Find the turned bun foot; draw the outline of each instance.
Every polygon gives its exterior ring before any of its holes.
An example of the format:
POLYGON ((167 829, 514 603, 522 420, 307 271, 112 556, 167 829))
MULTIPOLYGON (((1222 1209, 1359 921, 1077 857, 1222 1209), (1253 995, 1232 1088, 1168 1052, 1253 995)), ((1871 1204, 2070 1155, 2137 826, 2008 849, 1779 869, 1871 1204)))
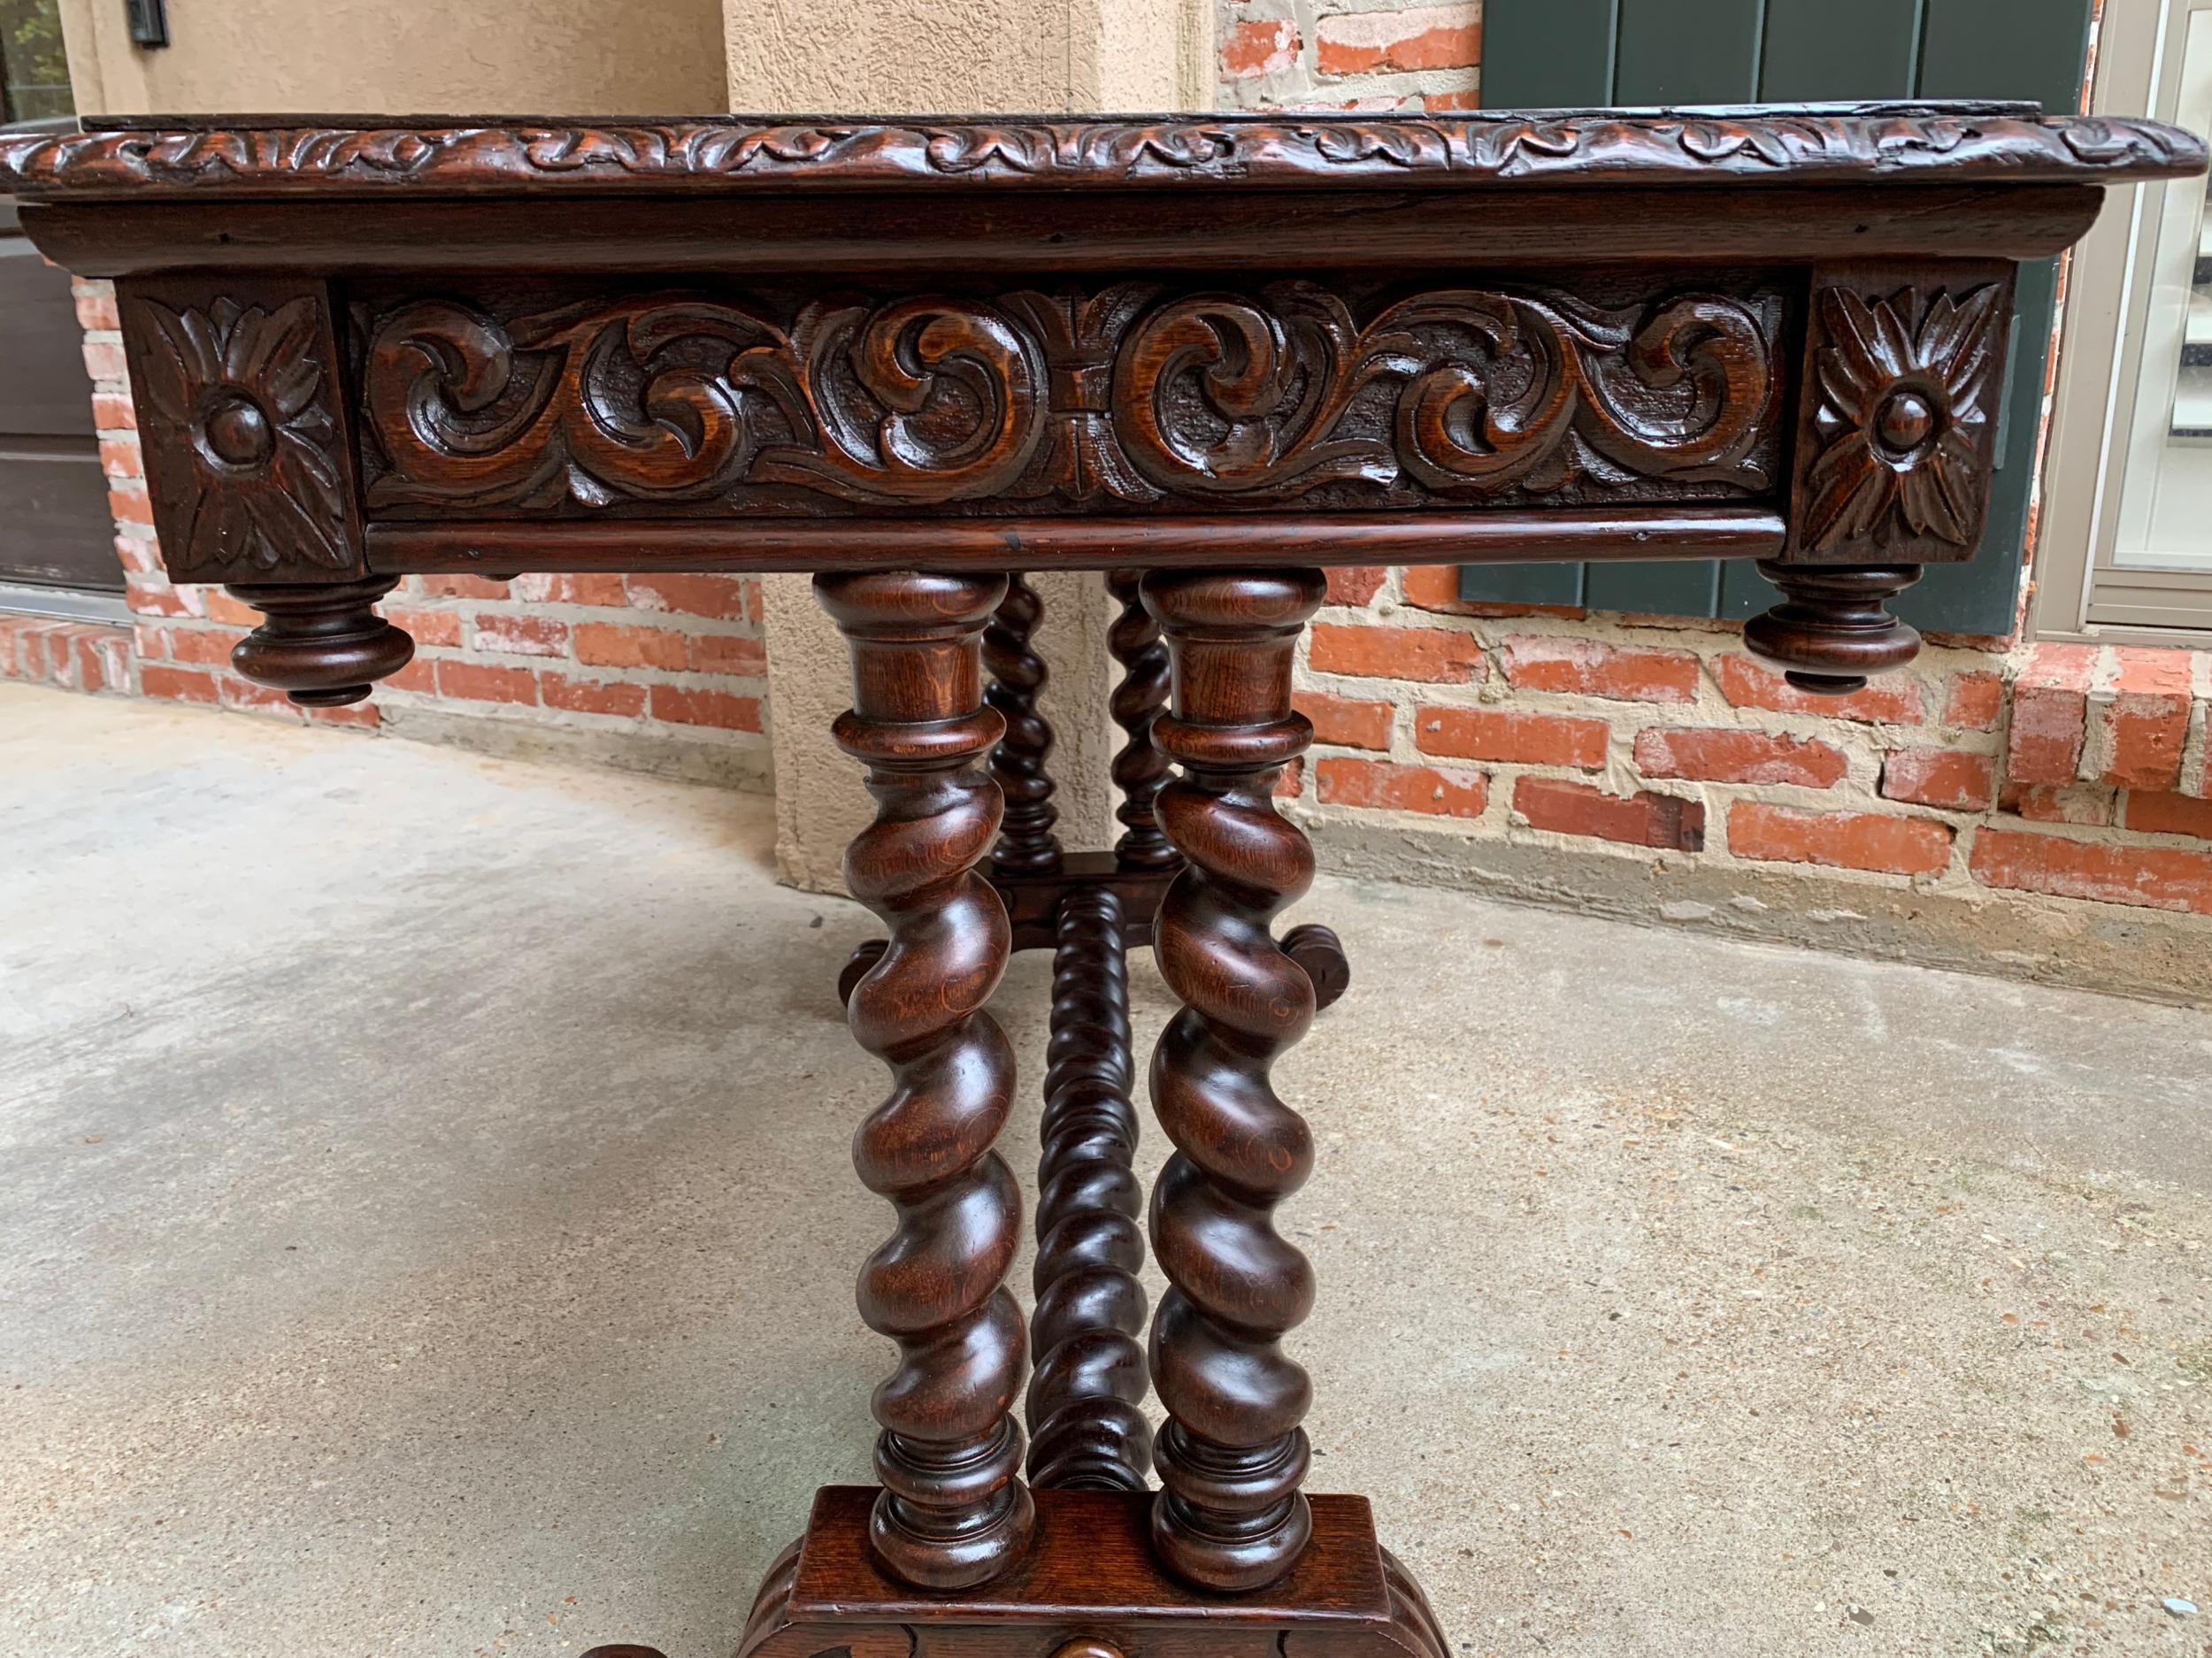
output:
POLYGON ((1886 602, 1919 580, 1919 566, 1798 566, 1762 560, 1756 568, 1783 592, 1784 601, 1746 624, 1744 641, 1752 654, 1783 669, 1786 680, 1796 688, 1818 695, 1842 695, 1863 688, 1870 675, 1903 666, 1916 656, 1921 641, 1917 631, 1886 610, 1886 602))
POLYGON ((310 586, 235 585, 227 589, 234 597, 263 612, 265 619, 233 650, 233 664, 250 680, 286 691, 294 703, 309 707, 337 706, 359 702, 369 695, 373 682, 400 671, 413 658, 414 644, 409 635, 378 615, 373 606, 396 586, 396 578, 370 577, 347 582, 310 586))
POLYGON ((1282 949, 1305 971, 1314 988, 1317 1012, 1333 1004, 1348 987, 1350 978, 1348 959, 1340 940, 1331 928, 1317 923, 1307 923, 1293 929, 1282 940, 1282 949))

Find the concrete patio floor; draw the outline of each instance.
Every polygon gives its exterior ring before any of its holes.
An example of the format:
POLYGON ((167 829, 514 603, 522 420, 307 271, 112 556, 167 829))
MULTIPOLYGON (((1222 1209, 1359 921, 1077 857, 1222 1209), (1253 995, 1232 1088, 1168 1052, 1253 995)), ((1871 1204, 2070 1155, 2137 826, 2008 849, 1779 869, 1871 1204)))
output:
MULTIPOLYGON (((770 1554, 798 1529, 816 1483, 866 1478, 866 1396, 888 1353, 851 1311, 851 1274, 889 1213, 851 1178, 847 1136, 879 1094, 879 1068, 849 1046, 831 986, 865 913, 772 885, 765 799, 142 704, 0 688, 0 1652, 11 1658, 549 1658, 621 1638, 725 1658, 770 1554)), ((1321 1303, 1291 1345, 1317 1377, 1315 1489, 1363 1489, 1466 1655, 2212 1653, 2212 1015, 1664 933, 1424 891, 1323 880, 1300 913, 1340 929, 1356 983, 1278 1075, 1317 1125, 1322 1166, 1283 1221, 1318 1265, 1321 1303)), ((999 1002, 1032 1079, 1039 1073, 1048 962, 1018 958, 999 1002)), ((1148 958, 1132 971, 1145 1044, 1169 1009, 1148 958)), ((1026 1125, 1006 1147, 1018 1170, 1034 1163, 1026 1125)))

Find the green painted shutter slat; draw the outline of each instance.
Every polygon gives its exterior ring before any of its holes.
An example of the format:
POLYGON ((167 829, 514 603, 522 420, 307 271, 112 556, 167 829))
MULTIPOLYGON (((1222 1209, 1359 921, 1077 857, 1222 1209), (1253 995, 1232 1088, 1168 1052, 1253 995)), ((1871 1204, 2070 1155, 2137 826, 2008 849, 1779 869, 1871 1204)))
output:
POLYGON ((1578 606, 1584 604, 1584 583, 1588 566, 1579 563, 1553 563, 1464 566, 1461 572, 1460 593, 1463 599, 1496 603, 1578 606))
POLYGON ((1624 105, 1678 104, 1742 104, 1755 97, 1763 12, 1762 0, 1621 0, 1613 103, 1624 105))
POLYGON ((1584 582, 1585 603, 1591 609, 1663 615, 1711 615, 1718 597, 1719 560, 1671 560, 1655 562, 1601 563, 1590 564, 1584 582))
MULTIPOLYGON (((1483 102, 1495 107, 1590 103, 1608 86, 1611 103, 1787 101, 1893 97, 2033 99, 2055 111, 2078 107, 2091 0, 1487 0, 1483 102)), ((1894 608, 1924 630, 1991 634, 2008 633, 2015 615, 2055 294, 2056 262, 2023 266, 1987 526, 1979 555, 1967 564, 1932 566, 1894 608)), ((1502 603, 1573 603, 1530 597, 1532 586, 1555 595, 1572 587, 1590 608, 1741 618, 1768 608, 1776 592, 1746 560, 1555 568, 1551 583, 1530 581, 1539 566, 1473 566, 1462 571, 1462 596, 1502 603)))
POLYGON ((1893 98, 1912 96, 1916 81, 1922 0, 1768 0, 1763 54, 1756 96, 1766 102, 1817 102, 1843 97, 1893 98))
POLYGON ((1487 8, 1483 18, 1484 82, 1502 69, 1514 90, 1513 104, 1519 108, 1599 107, 1613 102, 1612 76, 1619 0, 1502 0, 1487 8))
MULTIPOLYGON (((2057 261, 2026 264, 2020 268, 2008 372, 1987 522, 1978 557, 1963 566, 1932 567, 1895 608, 1901 615, 1924 629, 1989 634, 2009 633, 2016 609, 2050 333, 2055 309, 2057 261)), ((2090 23, 2088 0, 1926 0, 1917 96, 1932 98, 2028 98, 2056 111, 2078 108, 2090 23)))

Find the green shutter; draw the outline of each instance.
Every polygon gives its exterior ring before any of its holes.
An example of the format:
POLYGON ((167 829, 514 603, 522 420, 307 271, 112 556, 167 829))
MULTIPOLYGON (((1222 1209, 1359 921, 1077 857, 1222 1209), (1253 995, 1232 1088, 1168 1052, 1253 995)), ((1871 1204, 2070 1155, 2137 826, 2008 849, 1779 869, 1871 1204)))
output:
MULTIPOLYGON (((1487 0, 1482 88, 1485 104, 1494 107, 1895 98, 2032 98, 2055 111, 2078 107, 2091 0, 1487 0)), ((1898 612, 1924 629, 1994 634, 2009 632, 2016 610, 2055 280, 2055 262, 2023 266, 1988 524, 1978 557, 1968 564, 1929 566, 1922 581, 1896 603, 1898 612)), ((1655 614, 1743 618, 1766 609, 1777 595, 1747 560, 1586 566, 1469 566, 1461 572, 1463 598, 1500 603, 1566 603, 1655 614)))

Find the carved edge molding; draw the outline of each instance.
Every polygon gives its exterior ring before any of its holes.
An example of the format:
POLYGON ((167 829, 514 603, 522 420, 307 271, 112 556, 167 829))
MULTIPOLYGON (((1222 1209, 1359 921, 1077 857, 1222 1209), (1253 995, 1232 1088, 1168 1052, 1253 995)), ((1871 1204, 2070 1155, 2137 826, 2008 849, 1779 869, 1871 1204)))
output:
POLYGON ((1912 174, 1963 181, 2120 183, 2204 172, 2204 141, 2162 123, 2117 118, 2038 117, 2027 106, 1871 105, 1849 111, 1543 111, 1452 119, 1211 117, 1097 119, 720 120, 373 127, 235 126, 227 130, 124 130, 0 136, 0 190, 30 201, 103 194, 231 189, 265 195, 352 186, 435 193, 636 187, 641 181, 722 188, 880 188, 890 184, 1104 186, 1204 180, 1243 186, 1716 181, 1847 182, 1912 174))
POLYGON ((179 580, 247 583, 331 580, 361 572, 351 521, 350 481, 334 335, 320 288, 257 288, 238 296, 164 284, 134 288, 124 296, 123 317, 158 533, 167 569, 179 580))
POLYGON ((1944 286, 1916 286, 1893 272, 1816 279, 1812 292, 1800 420, 1791 562, 1821 564, 1955 562, 1973 556, 1985 522, 2008 340, 2012 276, 2008 267, 1962 272, 1944 286))

